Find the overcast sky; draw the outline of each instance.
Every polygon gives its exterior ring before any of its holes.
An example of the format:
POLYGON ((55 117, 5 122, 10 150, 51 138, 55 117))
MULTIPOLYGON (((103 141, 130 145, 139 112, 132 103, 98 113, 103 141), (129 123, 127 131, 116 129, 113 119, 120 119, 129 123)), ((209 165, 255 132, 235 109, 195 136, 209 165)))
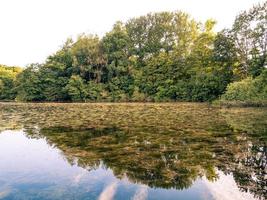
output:
POLYGON ((225 27, 230 27, 235 17, 240 11, 250 8, 254 4, 265 0, 0 0, 0 64, 23 66, 35 62, 41 62, 45 61, 46 57, 57 50, 68 37, 74 37, 80 33, 93 33, 101 36, 112 28, 112 26, 117 20, 125 21, 131 17, 143 15, 149 12, 182 10, 190 14, 197 20, 204 21, 209 18, 213 18, 218 22, 216 30, 219 30, 225 27))

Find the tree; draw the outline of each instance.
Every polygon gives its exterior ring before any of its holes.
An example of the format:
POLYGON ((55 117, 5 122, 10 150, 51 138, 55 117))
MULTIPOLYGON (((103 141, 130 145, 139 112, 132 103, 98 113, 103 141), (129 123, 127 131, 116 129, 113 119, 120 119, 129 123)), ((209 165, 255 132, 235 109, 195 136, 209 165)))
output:
POLYGON ((233 40, 234 41, 238 60, 240 64, 239 65, 238 69, 241 77, 247 77, 250 75, 256 76, 260 74, 266 64, 267 60, 267 2, 257 5, 248 11, 244 11, 236 17, 236 18, 231 31, 233 40))
POLYGON ((97 83, 100 83, 102 79, 102 73, 105 67, 106 62, 105 58, 103 54, 103 50, 100 44, 99 38, 96 36, 91 35, 87 35, 82 34, 78 38, 76 42, 74 42, 71 48, 71 52, 73 59, 73 73, 78 75, 82 78, 86 80, 86 81, 93 80, 97 83))
POLYGON ((107 89, 112 95, 112 100, 119 99, 124 99, 129 98, 133 91, 133 75, 131 71, 130 63, 129 58, 129 37, 126 31, 125 27, 121 22, 117 22, 114 26, 111 32, 109 32, 103 37, 102 42, 103 47, 105 55, 106 55, 108 60, 106 70, 104 74, 106 78, 105 78, 104 82, 107 83, 107 89))
POLYGON ((16 77, 22 70, 21 68, 17 67, 10 67, 2 65, 0 65, 0 100, 14 100, 16 96, 16 91, 14 90, 15 80, 16 82, 16 77))
POLYGON ((155 56, 161 52, 170 52, 176 49, 178 53, 181 52, 185 55, 189 53, 193 39, 194 39, 197 32, 198 31, 197 24, 187 13, 179 12, 169 12, 151 13, 147 15, 136 18, 130 19, 126 24, 126 29, 130 39, 130 49, 131 55, 134 55, 138 57, 138 66, 141 67, 146 59, 155 56))
MULTIPOLYGON (((106 33, 102 39, 95 35, 80 34, 75 40, 69 38, 58 51, 47 58, 46 62, 42 64, 33 64, 29 66, 20 73, 0 67, 0 99, 14 99, 16 96, 18 100, 29 101, 135 101, 212 101, 224 93, 228 85, 235 81, 239 81, 250 76, 254 80, 258 80, 257 77, 263 77, 264 68, 266 64, 267 38, 266 24, 267 12, 267 1, 239 14, 230 30, 225 29, 218 33, 214 32, 215 21, 210 19, 203 24, 193 19, 186 13, 180 11, 152 13, 131 19, 125 23, 119 22, 115 23, 111 31, 106 33)), ((264 82, 256 81, 261 84, 264 82)))
POLYGON ((18 75, 15 88, 17 92, 17 95, 16 100, 25 101, 44 101, 45 99, 44 95, 43 94, 43 85, 40 79, 39 73, 39 69, 43 66, 39 64, 31 64, 19 74, 18 75))
POLYGON ((227 84, 223 84, 223 79, 220 73, 222 67, 217 63, 215 62, 214 57, 214 53, 216 53, 215 46, 216 33, 213 30, 216 23, 215 21, 210 19, 206 21, 203 27, 203 32, 199 34, 194 42, 192 47, 192 51, 188 58, 188 65, 190 66, 189 73, 191 77, 188 81, 188 88, 190 88, 187 95, 187 99, 191 101, 207 101, 214 100, 219 95, 223 92, 227 84))
POLYGON ((71 98, 72 101, 85 101, 87 95, 86 88, 85 84, 84 84, 83 80, 80 76, 76 75, 72 75, 68 83, 65 88, 68 94, 71 98))

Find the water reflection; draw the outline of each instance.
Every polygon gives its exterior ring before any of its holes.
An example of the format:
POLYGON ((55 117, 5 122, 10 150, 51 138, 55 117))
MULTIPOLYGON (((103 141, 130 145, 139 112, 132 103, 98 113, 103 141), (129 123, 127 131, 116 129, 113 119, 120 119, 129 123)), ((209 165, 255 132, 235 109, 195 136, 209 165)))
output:
POLYGON ((267 112, 263 109, 234 109, 222 110, 211 108, 202 104, 148 104, 144 105, 126 104, 55 104, 26 105, 22 104, 0 105, 1 111, 1 130, 23 128, 24 132, 17 133, 3 132, 0 136, 0 182, 4 186, 0 188, 0 197, 14 199, 14 187, 20 198, 39 194, 38 198, 48 198, 46 192, 57 198, 72 197, 76 199, 180 199, 241 199, 266 198, 267 183, 266 176, 266 128, 267 112), (6 142, 3 138, 10 138, 6 142), (22 149, 16 151, 17 146, 22 149))

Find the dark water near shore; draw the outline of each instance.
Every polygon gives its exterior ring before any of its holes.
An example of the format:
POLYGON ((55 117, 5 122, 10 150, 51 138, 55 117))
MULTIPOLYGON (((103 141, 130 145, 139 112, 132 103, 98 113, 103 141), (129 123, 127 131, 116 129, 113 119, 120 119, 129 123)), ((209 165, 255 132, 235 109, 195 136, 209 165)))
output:
POLYGON ((117 199, 131 199, 135 200, 152 199, 250 199, 267 199, 267 147, 267 108, 237 108, 225 109, 213 108, 205 104, 187 103, 139 104, 34 104, 0 103, 0 199, 98 199, 102 200, 117 199))

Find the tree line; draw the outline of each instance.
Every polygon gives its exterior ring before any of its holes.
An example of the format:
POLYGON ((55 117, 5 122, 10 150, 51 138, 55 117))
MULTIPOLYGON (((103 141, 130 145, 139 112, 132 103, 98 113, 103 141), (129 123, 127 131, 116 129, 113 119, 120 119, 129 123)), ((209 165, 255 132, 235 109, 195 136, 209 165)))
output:
POLYGON ((81 34, 74 40, 69 38, 56 53, 48 57, 45 63, 34 63, 24 68, 0 66, 0 100, 37 101, 177 101, 211 101, 219 98, 240 100, 238 94, 248 92, 248 88, 252 88, 256 91, 249 91, 251 95, 241 95, 243 99, 250 98, 256 92, 259 99, 267 99, 267 77, 266 73, 267 57, 267 1, 237 15, 231 29, 225 29, 217 33, 213 30, 216 22, 210 19, 203 23, 198 22, 186 13, 180 11, 152 13, 123 22, 116 22, 111 31, 107 33, 101 38, 96 35, 81 34), (244 82, 248 83, 249 87, 244 82))

